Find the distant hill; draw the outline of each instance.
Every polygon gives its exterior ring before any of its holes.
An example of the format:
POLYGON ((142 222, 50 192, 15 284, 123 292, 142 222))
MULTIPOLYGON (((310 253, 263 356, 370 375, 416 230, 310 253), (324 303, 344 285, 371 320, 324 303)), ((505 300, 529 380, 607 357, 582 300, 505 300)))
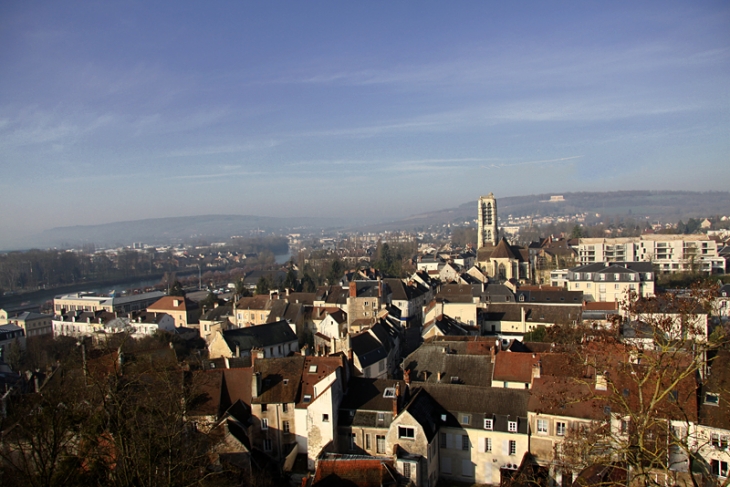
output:
POLYGON ((152 245, 162 245, 200 240, 205 240, 210 242, 227 241, 232 236, 250 236, 257 232, 284 234, 298 231, 342 227, 343 220, 323 218, 280 218, 243 215, 205 215, 201 216, 161 218, 119 222, 97 225, 61 227, 46 230, 33 239, 33 245, 39 247, 79 247, 86 243, 92 243, 99 247, 115 247, 140 242, 152 245))
MULTIPOLYGON (((79 247, 86 243, 92 243, 99 247, 113 247, 140 242, 157 245, 203 240, 211 242, 224 241, 235 235, 247 236, 259 232, 282 234, 297 232, 305 233, 322 230, 353 230, 357 231, 412 230, 430 225, 457 222, 474 221, 477 216, 477 203, 476 199, 454 208, 414 215, 404 219, 363 226, 344 219, 324 218, 280 218, 243 215, 213 215, 151 219, 95 225, 54 228, 43 232, 28 243, 28 247, 79 247)), ((556 193, 501 198, 496 192, 500 220, 509 216, 543 216, 582 213, 599 213, 604 216, 629 215, 667 222, 675 222, 693 217, 716 215, 730 215, 730 192, 648 191, 622 191, 618 192, 588 192, 562 193, 564 201, 548 202, 556 193)))
MULTIPOLYGON (((681 219, 714 215, 730 215, 730 192, 648 191, 620 191, 616 192, 594 192, 554 193, 500 198, 496 192, 498 213, 500 220, 511 214, 515 217, 526 216, 551 216, 581 213, 598 213, 603 216, 630 215, 634 217, 648 217, 652 220, 674 223, 681 219), (550 202, 550 197, 562 194, 564 201, 550 202)), ((400 220, 366 227, 368 231, 389 230, 408 230, 433 224, 472 221, 477 218, 477 201, 473 200, 454 208, 420 214, 400 220)))

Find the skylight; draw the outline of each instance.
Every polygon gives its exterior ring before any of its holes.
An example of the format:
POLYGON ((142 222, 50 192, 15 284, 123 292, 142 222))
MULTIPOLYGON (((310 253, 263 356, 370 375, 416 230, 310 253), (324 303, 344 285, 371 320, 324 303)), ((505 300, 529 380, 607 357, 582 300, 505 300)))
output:
POLYGON ((389 387, 385 389, 383 395, 384 398, 394 398, 395 396, 395 388, 393 387, 389 387))

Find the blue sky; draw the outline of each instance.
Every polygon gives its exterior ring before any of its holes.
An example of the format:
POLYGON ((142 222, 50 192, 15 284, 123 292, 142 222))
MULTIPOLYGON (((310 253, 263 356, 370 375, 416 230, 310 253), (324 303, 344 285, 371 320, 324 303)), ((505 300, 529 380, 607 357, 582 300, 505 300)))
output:
POLYGON ((278 216, 350 216, 353 222, 385 219, 456 206, 492 191, 497 197, 548 192, 635 189, 729 190, 730 183, 730 3, 721 2, 60 2, 0 2, 0 244, 52 227, 160 217, 221 213, 278 216))

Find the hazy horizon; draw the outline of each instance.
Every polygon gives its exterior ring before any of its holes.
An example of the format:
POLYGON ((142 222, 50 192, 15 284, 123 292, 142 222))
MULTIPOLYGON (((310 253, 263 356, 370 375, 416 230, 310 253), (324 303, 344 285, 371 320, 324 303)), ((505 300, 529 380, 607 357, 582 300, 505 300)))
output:
POLYGON ((50 228, 169 217, 221 214, 281 217, 304 216, 393 219, 457 206, 492 191, 500 197, 544 193, 629 190, 727 190, 730 184, 730 5, 725 2, 508 3, 486 2, 441 3, 241 2, 110 3, 41 1, 0 3, 0 156, 2 200, 0 246, 50 228))

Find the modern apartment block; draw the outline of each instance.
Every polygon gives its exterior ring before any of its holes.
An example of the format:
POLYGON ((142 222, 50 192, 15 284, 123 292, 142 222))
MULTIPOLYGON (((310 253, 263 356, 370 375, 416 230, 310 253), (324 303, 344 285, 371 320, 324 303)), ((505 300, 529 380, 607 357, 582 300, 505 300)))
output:
POLYGON ((643 235, 639 237, 605 238, 585 238, 581 239, 578 247, 579 259, 582 265, 600 262, 652 262, 658 272, 665 273, 688 271, 699 271, 711 273, 724 273, 726 269, 726 259, 719 255, 717 242, 702 234, 692 235, 643 235))

